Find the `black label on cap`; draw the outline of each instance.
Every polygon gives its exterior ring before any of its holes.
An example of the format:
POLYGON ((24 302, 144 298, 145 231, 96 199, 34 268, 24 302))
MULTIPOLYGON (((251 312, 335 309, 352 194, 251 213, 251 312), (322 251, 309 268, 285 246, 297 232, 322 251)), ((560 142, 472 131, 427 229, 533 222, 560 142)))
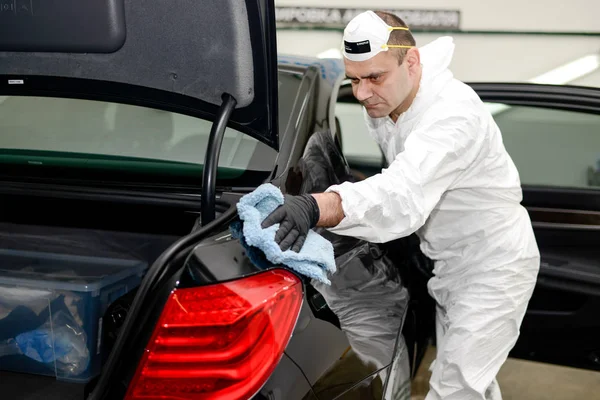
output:
POLYGON ((352 42, 344 41, 344 45, 346 53, 356 54, 360 54, 369 53, 371 50, 370 41, 368 40, 363 40, 365 41, 356 42, 352 42))

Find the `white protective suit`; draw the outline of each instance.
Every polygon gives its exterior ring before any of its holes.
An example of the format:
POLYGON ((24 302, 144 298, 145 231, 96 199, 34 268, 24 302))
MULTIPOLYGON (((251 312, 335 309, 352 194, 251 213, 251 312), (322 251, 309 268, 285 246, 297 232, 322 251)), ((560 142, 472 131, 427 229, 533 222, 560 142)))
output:
POLYGON ((520 204, 522 197, 519 175, 503 144, 500 130, 476 93, 468 86, 455 79, 448 68, 455 48, 451 37, 443 37, 421 48, 420 52, 423 69, 420 87, 412 105, 395 123, 388 117, 373 119, 365 113, 368 131, 386 154, 389 166, 379 174, 357 183, 344 183, 327 189, 340 194, 345 217, 341 223, 330 230, 338 234, 353 236, 374 242, 386 242, 415 233, 420 237, 422 252, 435 261, 434 276, 428 283, 428 291, 436 301, 437 359, 433 365, 428 400, 441 399, 450 400, 501 399, 495 377, 518 338, 520 325, 535 284, 539 267, 539 253, 528 213, 520 204))

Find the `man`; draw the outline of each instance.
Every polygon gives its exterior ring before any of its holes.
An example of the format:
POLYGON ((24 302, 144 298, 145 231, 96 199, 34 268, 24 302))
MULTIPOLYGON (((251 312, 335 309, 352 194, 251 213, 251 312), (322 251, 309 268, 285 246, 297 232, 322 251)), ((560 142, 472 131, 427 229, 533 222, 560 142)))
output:
POLYGON ((386 13, 368 11, 359 15, 350 22, 344 32, 344 59, 346 74, 351 79, 354 94, 364 107, 367 130, 385 153, 390 166, 379 174, 359 182, 336 185, 319 194, 286 197, 285 203, 266 219, 263 226, 281 223, 275 238, 283 249, 300 249, 308 230, 318 225, 338 234, 352 236, 374 242, 386 242, 415 233, 420 237, 422 252, 435 261, 434 276, 428 283, 428 290, 437 303, 436 317, 437 357, 433 366, 427 400, 501 399, 501 395, 495 377, 518 338, 520 325, 533 290, 539 268, 539 252, 527 211, 520 204, 522 197, 519 175, 502 142, 501 132, 483 103, 472 89, 455 79, 449 69, 454 47, 451 37, 443 37, 420 49, 415 48, 414 38, 401 19, 386 13))

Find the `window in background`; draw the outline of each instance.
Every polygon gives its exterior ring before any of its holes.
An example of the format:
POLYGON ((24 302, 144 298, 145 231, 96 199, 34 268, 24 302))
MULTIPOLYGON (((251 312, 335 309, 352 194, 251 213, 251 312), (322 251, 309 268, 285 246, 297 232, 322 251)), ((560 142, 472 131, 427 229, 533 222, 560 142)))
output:
POLYGON ((494 103, 486 103, 500 128, 505 146, 517 167, 523 184, 578 188, 600 187, 600 115, 527 106, 510 106, 494 103))
POLYGON ((350 166, 368 176, 380 172, 383 165, 383 156, 379 147, 369 134, 366 127, 363 115, 362 106, 357 103, 346 103, 338 102, 336 106, 336 117, 339 122, 340 135, 342 140, 342 150, 350 166))
MULTIPOLYGON (((529 106, 512 106, 496 103, 486 103, 501 130, 504 144, 518 169, 523 185, 538 185, 571 188, 600 188, 600 115, 529 106)), ((380 172, 383 165, 383 156, 378 146, 367 132, 363 118, 362 107, 356 103, 340 103, 336 104, 336 117, 338 118, 343 151, 351 167, 362 172, 367 176, 380 172)))

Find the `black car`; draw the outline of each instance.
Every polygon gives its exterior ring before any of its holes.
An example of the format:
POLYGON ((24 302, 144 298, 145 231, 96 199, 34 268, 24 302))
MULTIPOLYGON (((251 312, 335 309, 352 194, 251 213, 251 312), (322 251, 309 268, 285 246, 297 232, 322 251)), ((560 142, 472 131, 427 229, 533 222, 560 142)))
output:
MULTIPOLYGON (((25 3, 0 15, 0 56, 2 133, 0 279, 0 382, 3 398, 176 399, 303 399, 369 394, 376 399, 386 390, 407 392, 411 377, 388 373, 409 358, 399 330, 405 318, 408 293, 401 276, 416 243, 405 241, 394 259, 382 246, 320 232, 334 244, 337 259, 363 275, 374 276, 400 307, 380 310, 381 302, 362 309, 388 318, 384 352, 371 364, 368 345, 359 358, 343 330, 352 331, 347 318, 335 314, 309 280, 279 265, 257 268, 230 231, 239 198, 267 180, 288 193, 319 191, 353 177, 333 134, 336 91, 343 76, 341 62, 276 58, 273 1, 135 2, 112 0, 103 2, 25 3)), ((422 324, 412 324, 411 338, 417 337, 422 324)))
MULTIPOLYGON (((407 398, 410 381, 405 366, 414 374, 433 335, 434 305, 425 288, 433 265, 420 251, 416 236, 381 245, 318 231, 334 245, 337 267, 359 277, 328 289, 280 265, 252 264, 243 246, 231 236, 230 225, 238 220, 235 206, 239 199, 266 181, 291 194, 317 192, 342 181, 362 179, 380 169, 384 164, 345 156, 344 119, 335 116, 340 104, 355 103, 345 83, 342 61, 276 56, 273 1, 268 0, 181 2, 108 0, 93 2, 63 2, 53 8, 37 2, 22 4, 12 14, 0 13, 0 153, 0 263, 28 258, 38 281, 48 276, 46 254, 59 255, 61 260, 123 260, 119 266, 146 265, 139 283, 120 288, 97 309, 98 317, 84 341, 90 362, 79 379, 64 359, 43 364, 19 354, 0 356, 0 390, 7 399, 262 399, 355 399, 407 398), (378 317, 380 331, 365 334, 352 323, 378 317), (387 354, 367 354, 382 337, 390 344, 387 354)), ((525 187, 525 202, 533 215, 544 258, 540 279, 514 356, 600 370, 596 353, 600 322, 593 318, 599 299, 600 273, 595 263, 595 212, 600 211, 595 191, 525 187)), ((595 90, 518 85, 473 85, 485 100, 598 114, 600 95, 595 90)), ((55 311, 57 302, 76 315, 64 292, 46 309, 55 311)), ((12 340, 0 317, 0 345, 12 340)), ((0 266, 0 289, 9 282, 0 266)), ((81 284, 72 275, 68 284, 81 284)))

